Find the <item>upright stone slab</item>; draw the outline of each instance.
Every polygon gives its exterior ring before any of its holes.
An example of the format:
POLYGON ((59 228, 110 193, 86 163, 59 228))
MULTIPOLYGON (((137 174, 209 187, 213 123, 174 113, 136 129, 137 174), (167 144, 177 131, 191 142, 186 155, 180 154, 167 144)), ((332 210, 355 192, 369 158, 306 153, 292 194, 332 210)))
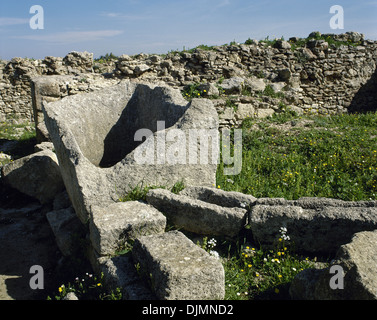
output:
POLYGON ((225 294, 225 279, 224 270, 220 260, 214 257, 196 245, 179 231, 172 231, 161 235, 156 235, 140 237, 136 240, 132 251, 135 263, 139 263, 141 271, 150 283, 154 292, 159 299, 164 300, 206 300, 223 299, 225 294))
POLYGON ((114 254, 116 250, 128 240, 134 240, 137 236, 164 233, 166 225, 166 220, 165 216, 153 207, 149 205, 136 201, 123 202, 115 203, 107 207, 92 207, 92 218, 89 223, 90 231, 90 239, 95 250, 101 255, 109 255, 114 254))
POLYGON ((116 86, 91 93, 67 97, 59 101, 43 104, 46 125, 55 148, 65 185, 76 212, 83 223, 88 221, 91 206, 108 206, 138 184, 172 186, 176 183, 182 181, 187 185, 199 185, 210 186, 215 183, 218 157, 218 115, 211 101, 206 99, 195 99, 189 103, 183 99, 180 91, 168 87, 125 81, 116 86), (202 148, 209 153, 202 160, 202 148))

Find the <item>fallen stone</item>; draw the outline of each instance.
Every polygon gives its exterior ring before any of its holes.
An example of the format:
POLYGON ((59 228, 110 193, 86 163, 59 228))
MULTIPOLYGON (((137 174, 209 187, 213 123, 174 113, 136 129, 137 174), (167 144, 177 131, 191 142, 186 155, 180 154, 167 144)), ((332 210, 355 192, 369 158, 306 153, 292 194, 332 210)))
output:
POLYGON ((48 150, 53 151, 54 149, 54 147, 52 143, 50 142, 43 142, 41 143, 40 143, 34 146, 34 151, 36 152, 45 151, 43 150, 48 150))
MULTIPOLYGON (((46 127, 44 123, 44 118, 42 108, 42 102, 45 97, 53 97, 60 98, 61 96, 60 88, 59 84, 56 80, 56 76, 51 76, 47 77, 38 77, 32 78, 30 83, 31 89, 32 102, 34 119, 36 131, 36 138, 38 143, 44 142, 49 140, 48 132, 46 127)), ((60 79, 68 81, 71 78, 68 76, 61 76, 60 79)))
POLYGON ((74 292, 70 292, 62 299, 65 301, 75 301, 79 300, 75 293, 74 292))
POLYGON ((285 40, 278 39, 273 46, 274 48, 286 50, 291 49, 291 44, 287 41, 283 41, 285 40))
POLYGON ((361 202, 359 207, 356 202, 349 206, 345 203, 339 202, 336 200, 324 199, 314 200, 311 202, 307 199, 296 201, 289 201, 282 199, 277 199, 280 204, 264 205, 257 204, 262 201, 259 198, 255 205, 250 212, 249 223, 255 240, 265 246, 272 246, 280 236, 279 231, 280 227, 286 227, 288 231, 287 234, 294 243, 296 250, 300 251, 316 253, 323 253, 327 254, 336 252, 340 246, 348 242, 356 232, 373 230, 377 228, 377 208, 369 206, 366 202, 361 202), (340 203, 342 203, 342 206, 335 206, 340 203))
POLYGON ((148 65, 144 64, 140 64, 135 67, 134 71, 133 71, 136 76, 138 76, 150 70, 150 67, 148 65))
POLYGON ((254 106, 251 104, 243 104, 239 103, 238 106, 237 110, 235 114, 236 118, 242 120, 246 118, 254 118, 256 113, 254 106))
POLYGON ((63 63, 68 67, 70 67, 77 72, 92 72, 93 70, 93 53, 86 52, 81 52, 71 51, 65 58, 64 56, 63 63))
POLYGON ((164 233, 166 225, 166 220, 165 216, 153 207, 149 205, 136 201, 115 203, 105 208, 97 207, 92 207, 92 217, 89 224, 91 242, 95 250, 101 255, 109 255, 113 254, 123 245, 129 240, 133 240, 138 237, 144 235, 164 233))
POLYGON ((217 95, 215 96, 219 95, 219 90, 214 84, 210 83, 205 83, 198 86, 198 90, 202 91, 204 94, 204 96, 208 96, 217 95))
POLYGON ((271 116, 276 112, 272 109, 257 109, 256 116, 257 114, 257 117, 261 119, 266 118, 271 116))
POLYGON ((54 198, 53 203, 53 210, 56 211, 63 209, 66 209, 72 206, 72 204, 69 198, 69 197, 68 193, 64 190, 64 191, 60 193, 54 198))
POLYGON ((356 233, 352 238, 351 242, 341 246, 337 253, 335 258, 329 267, 321 270, 313 270, 307 269, 297 275, 291 283, 290 292, 292 299, 301 300, 377 300, 377 278, 376 274, 377 262, 377 252, 376 248, 377 238, 377 230, 356 233), (338 286, 342 282, 343 288, 332 288, 330 284, 333 277, 341 277, 334 283, 338 286), (335 271, 329 272, 333 267, 340 268, 335 271))
POLYGON ((105 285, 108 289, 114 291, 118 288, 121 288, 124 301, 125 300, 157 300, 150 289, 146 287, 144 283, 138 274, 131 254, 127 254, 122 256, 112 257, 102 257, 98 259, 98 272, 103 273, 105 285))
POLYGON ((47 219, 55 236, 56 242, 60 250, 64 256, 71 256, 74 252, 78 237, 84 233, 83 226, 75 213, 74 209, 72 208, 63 209, 55 211, 52 211, 46 214, 47 219))
POLYGON ((312 268, 304 269, 304 270, 297 274, 291 283, 289 290, 289 293, 292 300, 315 300, 315 288, 320 277, 324 270, 312 268))
POLYGON ((144 277, 150 281, 152 290, 160 300, 212 300, 223 299, 225 294, 225 278, 223 266, 220 261, 196 245, 179 231, 172 231, 161 235, 144 236, 136 239, 132 252, 135 263, 139 264, 144 277))
POLYGON ((169 221, 175 225, 189 231, 200 234, 215 235, 223 235, 231 237, 236 236, 246 225, 247 210, 242 208, 226 208, 215 204, 193 199, 187 196, 181 195, 177 195, 165 189, 153 189, 148 192, 146 197, 148 203, 152 205, 165 214, 169 221))
POLYGON ((11 156, 6 154, 2 152, 0 152, 0 161, 8 161, 12 160, 12 157, 11 156))
POLYGON ((54 199, 54 197, 64 189, 64 186, 56 156, 52 151, 47 150, 38 152, 14 161, 1 168, 2 177, 5 183, 23 193, 39 200, 43 204, 50 202, 54 199))
POLYGON ((187 196, 195 199, 225 207, 236 207, 249 208, 254 204, 257 199, 251 195, 244 194, 239 192, 230 191, 226 191, 214 188, 204 187, 188 187, 180 192, 180 196, 181 195, 187 196))
POLYGON ((264 79, 256 78, 245 79, 245 87, 250 90, 254 92, 262 92, 265 90, 266 86, 264 79))
POLYGON ((239 77, 231 77, 233 78, 226 79, 222 82, 220 86, 225 92, 225 94, 234 94, 241 93, 242 87, 243 84, 245 80, 243 78, 239 77))
POLYGON ((215 136, 215 146, 207 144, 209 152, 205 159, 201 159, 200 150, 205 147, 202 139, 189 140, 190 132, 196 131, 201 139, 207 132, 210 137, 218 133, 218 115, 211 101, 206 99, 194 99, 188 104, 179 91, 168 87, 125 81, 118 85, 92 93, 69 96, 57 102, 43 104, 46 125, 55 149, 66 188, 76 212, 83 223, 87 222, 91 206, 103 207, 118 201, 119 197, 141 183, 145 185, 163 185, 171 188, 176 182, 181 181, 187 185, 199 185, 210 186, 215 183, 218 157, 218 142, 215 136), (165 146, 157 142, 166 137, 165 146), (164 121, 163 128, 159 127, 158 121, 164 121))

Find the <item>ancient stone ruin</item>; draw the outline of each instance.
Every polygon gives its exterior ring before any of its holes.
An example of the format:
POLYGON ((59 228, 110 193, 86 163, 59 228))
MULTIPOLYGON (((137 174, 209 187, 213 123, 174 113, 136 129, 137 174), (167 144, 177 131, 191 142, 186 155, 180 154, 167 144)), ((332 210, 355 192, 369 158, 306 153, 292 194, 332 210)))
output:
MULTIPOLYGON (((212 186, 215 182, 217 160, 211 163, 211 157, 205 166, 199 158, 197 164, 189 165, 189 152, 184 152, 184 159, 178 159, 176 165, 169 164, 169 148, 173 146, 174 141, 163 141, 162 150, 159 144, 158 135, 163 135, 164 139, 177 129, 188 138, 190 130, 199 129, 218 130, 217 112, 210 101, 197 99, 189 103, 183 99, 179 91, 166 87, 124 82, 116 86, 94 93, 68 97, 60 101, 44 105, 46 124, 58 158, 62 176, 75 209, 80 219, 85 222, 89 219, 91 206, 104 206, 118 200, 124 194, 139 183, 147 185, 164 185, 172 187, 178 180, 190 185, 212 186), (149 130, 151 134, 144 143, 135 140, 135 133, 140 129, 149 130), (144 152, 148 152, 148 163, 138 161, 138 153, 141 157, 144 152), (158 122, 162 122, 165 129, 157 132, 158 122), (144 151, 147 145, 149 150, 144 151)), ((197 155, 200 156, 200 145, 197 139, 197 155)), ((194 147, 187 142, 187 149, 194 147)))
POLYGON ((293 299, 377 299, 376 257, 377 201, 350 202, 319 198, 303 198, 296 200, 256 198, 251 195, 222 191, 215 188, 217 166, 215 144, 210 144, 205 163, 200 156, 204 146, 199 134, 194 140, 189 140, 191 132, 217 132, 222 128, 239 124, 247 117, 264 117, 286 110, 283 105, 298 113, 311 110, 322 113, 352 112, 357 104, 364 111, 376 106, 375 91, 377 44, 356 33, 349 33, 342 36, 358 45, 333 47, 323 40, 309 40, 305 47, 292 51, 292 46, 298 39, 276 42, 273 47, 254 41, 249 44, 218 47, 211 51, 197 49, 193 53, 171 54, 165 57, 154 55, 122 56, 102 74, 93 73, 93 56, 87 53, 71 53, 65 59, 48 57, 41 61, 25 61, 16 58, 5 64, 1 76, 2 96, 0 102, 1 119, 7 119, 13 113, 24 118, 33 117, 37 132, 38 152, 2 167, 1 176, 4 183, 44 203, 54 202, 53 210, 46 215, 63 255, 69 256, 74 245, 72 234, 82 229, 90 241, 89 256, 94 270, 104 273, 106 284, 111 288, 121 287, 126 299, 224 299, 225 274, 221 262, 195 244, 180 231, 166 231, 167 219, 176 227, 201 235, 236 237, 247 227, 251 231, 254 241, 267 248, 271 246, 281 225, 287 227, 298 251, 337 256, 331 264, 342 265, 351 287, 340 294, 327 289, 329 269, 307 270, 296 277, 289 291, 293 299), (145 201, 120 202, 120 197, 139 184, 171 187, 181 180, 187 187, 177 195, 164 188, 149 190, 145 201), (181 89, 202 80, 201 93, 210 99, 197 98, 189 102, 182 97, 181 89), (131 254, 118 255, 119 250, 131 240, 134 244, 131 254), (258 94, 268 87, 279 95, 261 98, 258 94), (19 102, 8 99, 14 92, 21 92, 19 102), (189 157, 192 149, 197 150, 195 160, 189 157), (222 99, 220 90, 227 93, 227 100, 222 99), (238 108, 226 108, 229 101, 238 108), (146 162, 145 152, 151 155, 146 162), (185 138, 177 143, 178 136, 185 138), (140 268, 138 273, 135 268, 136 263, 140 268))

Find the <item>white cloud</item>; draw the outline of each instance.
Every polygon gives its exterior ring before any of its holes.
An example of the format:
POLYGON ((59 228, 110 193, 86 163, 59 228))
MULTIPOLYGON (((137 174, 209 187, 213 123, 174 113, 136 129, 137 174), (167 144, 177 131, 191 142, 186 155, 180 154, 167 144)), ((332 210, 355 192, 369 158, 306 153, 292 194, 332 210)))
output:
POLYGON ((120 13, 110 12, 102 12, 100 15, 104 17, 110 18, 112 19, 127 20, 131 21, 142 20, 150 20, 153 16, 150 14, 139 14, 135 15, 129 14, 120 13))
POLYGON ((100 40, 105 38, 112 37, 122 34, 124 32, 121 30, 100 30, 96 31, 73 31, 65 32, 50 34, 37 34, 33 35, 21 36, 13 37, 15 38, 38 41, 42 41, 54 43, 72 43, 92 41, 100 40))
POLYGON ((0 17, 0 26, 5 26, 18 25, 25 24, 29 23, 29 19, 20 18, 4 17, 0 17))

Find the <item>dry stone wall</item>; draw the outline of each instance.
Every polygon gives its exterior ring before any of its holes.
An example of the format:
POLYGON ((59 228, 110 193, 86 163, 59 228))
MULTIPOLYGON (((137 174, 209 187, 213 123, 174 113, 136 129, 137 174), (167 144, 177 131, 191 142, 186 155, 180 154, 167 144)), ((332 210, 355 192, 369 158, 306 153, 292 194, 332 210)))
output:
POLYGON ((17 119, 34 121, 30 84, 31 79, 39 76, 68 75, 77 78, 67 86, 63 86, 52 97, 56 99, 68 95, 95 90, 97 80, 103 88, 105 82, 126 79, 149 81, 162 81, 169 85, 180 89, 193 84, 202 84, 200 92, 213 98, 216 106, 220 115, 220 125, 236 125, 246 117, 252 116, 265 117, 289 108, 299 113, 307 111, 312 111, 327 114, 350 111, 375 110, 377 103, 376 89, 377 41, 365 40, 363 35, 356 32, 351 32, 340 35, 324 35, 319 39, 317 34, 311 34, 312 38, 301 39, 294 37, 287 41, 280 40, 270 43, 263 41, 250 40, 245 44, 235 44, 208 48, 200 47, 192 51, 171 52, 166 55, 139 54, 134 56, 122 55, 117 60, 93 62, 93 54, 72 52, 63 58, 50 57, 40 60, 15 58, 10 61, 0 61, 0 121, 17 119), (272 94, 259 94, 267 88, 272 94), (89 75, 97 79, 86 82, 89 75), (227 108, 230 104, 234 108, 227 108))

